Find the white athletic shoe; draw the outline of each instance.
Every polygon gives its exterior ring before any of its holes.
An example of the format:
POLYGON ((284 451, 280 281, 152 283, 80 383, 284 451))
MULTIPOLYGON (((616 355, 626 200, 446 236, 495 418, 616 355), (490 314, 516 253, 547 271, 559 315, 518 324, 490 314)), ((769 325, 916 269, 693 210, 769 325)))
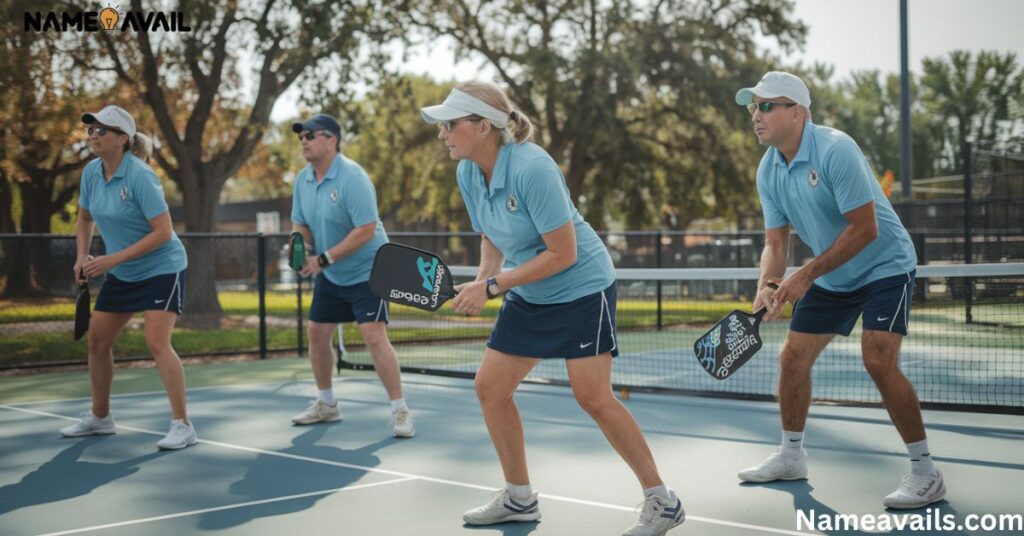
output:
POLYGON ((670 499, 666 500, 656 495, 648 495, 640 507, 640 515, 638 520, 634 525, 624 532, 622 536, 663 536, 671 529, 680 525, 685 521, 685 513, 681 501, 674 491, 670 491, 670 499))
POLYGON ((903 476, 899 488, 884 498, 883 503, 886 507, 894 509, 912 509, 921 508, 933 503, 941 501, 944 497, 946 491, 943 477, 940 471, 936 470, 933 474, 928 475, 909 473, 903 476))
POLYGON ((394 437, 409 438, 413 437, 415 434, 414 422, 408 409, 403 409, 392 412, 389 422, 389 427, 394 437))
POLYGON ((480 507, 467 511, 463 517, 464 523, 472 525, 486 525, 514 521, 522 522, 535 521, 541 518, 537 498, 539 493, 535 492, 524 500, 518 500, 512 497, 506 488, 494 494, 488 503, 480 507))
POLYGON ((341 421, 343 418, 337 401, 333 406, 329 405, 318 399, 317 399, 305 410, 299 414, 295 415, 291 420, 294 424, 305 425, 321 422, 330 422, 341 421))
POLYGON ((82 412, 80 420, 75 423, 60 429, 60 434, 64 437, 79 437, 93 435, 106 435, 115 433, 115 423, 111 413, 102 419, 95 416, 91 411, 82 412))
POLYGON ((745 482, 765 483, 780 480, 797 480, 806 478, 808 473, 807 464, 807 452, 801 449, 801 456, 796 459, 782 453, 783 449, 779 449, 758 466, 745 469, 738 473, 739 479, 745 482))
POLYGON ((191 424, 187 424, 181 419, 171 420, 169 431, 166 436, 157 443, 158 448, 164 450, 175 450, 184 448, 197 443, 198 439, 194 428, 191 424))

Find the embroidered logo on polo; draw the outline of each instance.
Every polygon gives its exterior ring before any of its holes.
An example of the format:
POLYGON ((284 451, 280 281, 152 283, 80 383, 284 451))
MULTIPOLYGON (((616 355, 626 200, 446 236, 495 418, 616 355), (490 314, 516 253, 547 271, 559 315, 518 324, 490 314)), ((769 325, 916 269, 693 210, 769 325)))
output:
POLYGON ((337 203, 338 197, 338 190, 336 189, 332 191, 330 195, 330 199, 332 203, 337 203))
POLYGON ((120 190, 119 194, 122 201, 126 200, 129 196, 129 192, 127 186, 125 186, 120 190))
POLYGON ((808 182, 809 186, 813 188, 818 186, 820 182, 820 178, 818 174, 815 169, 811 168, 808 175, 808 182))
POLYGON ((509 212, 515 212, 518 208, 519 204, 517 199, 511 193, 508 198, 506 203, 506 207, 509 212))

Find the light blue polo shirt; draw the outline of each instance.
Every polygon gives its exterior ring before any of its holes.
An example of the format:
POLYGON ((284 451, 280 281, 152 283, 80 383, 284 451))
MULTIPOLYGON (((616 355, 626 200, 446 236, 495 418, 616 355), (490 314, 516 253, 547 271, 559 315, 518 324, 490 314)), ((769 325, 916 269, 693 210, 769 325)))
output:
MULTIPOLYGON (((134 244, 152 231, 149 220, 169 211, 161 184, 153 169, 131 153, 126 153, 110 182, 105 180, 101 159, 97 158, 86 165, 83 171, 80 184, 79 206, 89 211, 96 224, 103 239, 107 255, 120 251, 134 244)), ((188 265, 186 252, 178 236, 172 232, 172 238, 150 252, 115 267, 108 272, 122 281, 135 282, 159 275, 177 273, 185 269, 188 265)))
POLYGON ((849 224, 843 215, 874 200, 878 232, 877 238, 846 263, 814 281, 825 289, 842 292, 851 291, 882 278, 907 273, 915 269, 917 260, 914 247, 910 237, 881 188, 864 156, 852 138, 840 131, 806 122, 799 149, 792 162, 788 163, 776 148, 768 148, 761 161, 757 173, 757 187, 761 200, 766 230, 791 224, 817 257, 830 247, 849 224))
POLYGON ((293 192, 292 221, 310 228, 314 238, 314 254, 319 254, 342 241, 354 228, 376 222, 376 228, 373 238, 348 256, 337 260, 324 270, 325 277, 336 285, 347 286, 368 281, 376 252, 388 239, 378 213, 375 189, 367 173, 355 161, 338 154, 322 181, 318 183, 311 164, 302 169, 295 179, 293 192))
POLYGON ((604 290, 615 281, 615 273, 611 259, 602 241, 573 205, 561 170, 550 156, 535 143, 504 144, 500 149, 489 188, 479 165, 467 159, 460 161, 457 168, 457 179, 474 231, 484 233, 504 256, 506 268, 514 268, 525 264, 546 249, 541 235, 556 230, 572 220, 575 229, 577 248, 577 262, 565 270, 545 279, 513 289, 528 302, 536 304, 564 303, 604 290))

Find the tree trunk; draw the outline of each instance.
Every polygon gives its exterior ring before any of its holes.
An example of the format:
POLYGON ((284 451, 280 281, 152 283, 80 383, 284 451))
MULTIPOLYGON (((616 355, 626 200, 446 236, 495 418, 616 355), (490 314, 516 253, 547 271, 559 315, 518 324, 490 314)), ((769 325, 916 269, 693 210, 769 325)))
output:
MULTIPOLYGON (((4 266, 7 277, 3 294, 4 298, 16 298, 37 297, 45 295, 44 282, 35 268, 51 261, 48 254, 48 239, 23 238, 8 241, 9 249, 4 252, 4 266)), ((37 180, 34 176, 32 180, 16 183, 22 198, 21 233, 49 233, 51 229, 50 222, 52 211, 47 209, 52 205, 51 199, 52 191, 46 180, 37 180)))
MULTIPOLYGON (((198 329, 219 329, 223 310, 219 303, 216 285, 217 240, 213 238, 190 238, 184 240, 189 260, 185 297, 185 312, 180 321, 183 326, 198 329)), ((190 232, 212 232, 214 228, 215 216, 219 198, 219 181, 208 177, 204 180, 180 181, 186 186, 183 190, 183 198, 186 230, 190 232)))

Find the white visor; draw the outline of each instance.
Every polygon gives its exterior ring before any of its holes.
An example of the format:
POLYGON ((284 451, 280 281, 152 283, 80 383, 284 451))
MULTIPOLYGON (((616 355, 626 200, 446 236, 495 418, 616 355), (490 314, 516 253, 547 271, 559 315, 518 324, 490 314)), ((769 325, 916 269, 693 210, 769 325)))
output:
POLYGON ((477 115, 487 119, 496 127, 500 129, 508 127, 508 114, 472 96, 454 88, 441 105, 429 106, 421 109, 421 115, 427 123, 432 124, 461 118, 471 115, 477 115))

